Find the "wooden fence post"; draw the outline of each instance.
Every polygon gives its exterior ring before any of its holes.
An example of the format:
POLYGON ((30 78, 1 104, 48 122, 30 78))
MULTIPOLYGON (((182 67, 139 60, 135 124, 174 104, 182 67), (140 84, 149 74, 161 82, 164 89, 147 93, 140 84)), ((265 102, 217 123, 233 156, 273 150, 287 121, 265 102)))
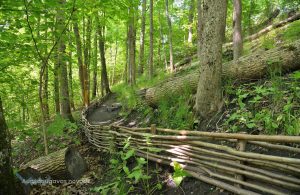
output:
POLYGON ((154 134, 155 136, 156 132, 156 124, 151 124, 151 134, 154 134))
MULTIPOLYGON (((245 151, 247 142, 246 140, 237 140, 236 150, 237 149, 239 151, 245 151)), ((236 173, 235 177, 237 180, 244 181, 244 179, 243 175, 237 174, 236 173)), ((236 187, 242 188, 243 187, 239 184, 235 184, 236 187)), ((242 161, 238 161, 238 163, 243 164, 245 163, 242 161)))
MULTIPOLYGON (((157 131, 156 126, 156 124, 151 124, 151 129, 150 127, 151 134, 155 135, 157 131)), ((159 165, 157 162, 155 164, 156 166, 157 171, 159 169, 159 165)))

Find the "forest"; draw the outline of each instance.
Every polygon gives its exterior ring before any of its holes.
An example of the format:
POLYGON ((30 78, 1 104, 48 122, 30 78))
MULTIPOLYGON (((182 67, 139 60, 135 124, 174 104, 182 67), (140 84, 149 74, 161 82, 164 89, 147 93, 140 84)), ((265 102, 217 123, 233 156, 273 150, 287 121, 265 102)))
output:
POLYGON ((300 194, 300 0, 89 0, 0 0, 0 195, 31 194, 206 194, 300 194))

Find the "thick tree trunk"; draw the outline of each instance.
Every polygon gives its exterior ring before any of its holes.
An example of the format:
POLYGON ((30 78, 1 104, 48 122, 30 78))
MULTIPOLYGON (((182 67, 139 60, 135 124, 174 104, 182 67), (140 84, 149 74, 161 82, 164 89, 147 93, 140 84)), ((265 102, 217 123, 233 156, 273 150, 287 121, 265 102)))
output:
POLYGON ((218 111, 222 105, 223 98, 222 95, 222 44, 224 36, 225 30, 226 17, 227 5, 227 0, 209 0, 207 1, 203 1, 203 7, 205 8, 203 11, 203 36, 201 37, 201 41, 202 45, 200 50, 201 58, 199 59, 200 65, 200 72, 198 84, 196 97, 195 110, 202 120, 210 119, 214 114, 218 111))
POLYGON ((142 75, 144 71, 145 61, 144 56, 145 34, 145 29, 146 13, 146 0, 143 0, 142 3, 142 13, 141 28, 140 41, 140 45, 139 62, 139 67, 138 71, 139 75, 142 75))
MULTIPOLYGON (((295 70, 300 69, 300 39, 294 43, 275 48, 264 52, 258 51, 249 55, 243 56, 238 59, 239 60, 229 62, 223 64, 222 72, 222 76, 227 78, 247 81, 248 80, 259 79, 265 76, 272 68, 280 66, 283 72, 291 71, 295 70)), ((195 71, 186 75, 175 77, 168 80, 151 88, 140 91, 140 95, 144 96, 146 102, 150 105, 156 105, 161 99, 167 95, 172 94, 180 94, 187 86, 191 89, 194 94, 196 91, 199 78, 199 72, 195 71)))
POLYGON ((0 98, 0 149, 0 194, 3 195, 7 194, 8 195, 12 195, 16 194, 15 187, 15 181, 12 168, 11 147, 10 136, 7 127, 5 119, 4 114, 1 97, 0 98))
POLYGON ((68 179, 79 179, 87 169, 86 163, 84 159, 77 150, 71 147, 68 147, 52 153, 46 156, 43 156, 39 158, 29 162, 21 167, 19 173, 19 179, 23 180, 24 179, 25 181, 30 178, 32 179, 45 178, 49 176, 53 179, 59 180, 68 179))
POLYGON ((150 79, 152 79, 154 75, 154 71, 153 58, 153 0, 150 0, 150 12, 149 10, 150 16, 150 42, 149 59, 149 75, 150 79))
POLYGON ((98 30, 99 42, 99 46, 101 61, 101 82, 102 90, 104 89, 106 94, 107 94, 111 93, 109 85, 109 82, 107 72, 106 66, 105 51, 105 40, 104 29, 106 29, 98 24, 98 30))
POLYGON ((194 14, 195 4, 195 0, 190 0, 189 13, 189 21, 188 36, 188 43, 191 43, 192 45, 193 37, 193 22, 194 14))
MULTIPOLYGON (((59 71, 60 91, 60 97, 61 95, 60 102, 61 114, 63 118, 73 121, 73 118, 71 112, 69 96, 68 77, 66 59, 66 44, 65 46, 66 35, 62 35, 58 43, 58 53, 59 71)), ((60 9, 58 9, 57 14, 57 21, 58 29, 61 30, 64 28, 65 17, 64 14, 64 10, 60 9)), ((65 4, 65 0, 59 0, 59 4, 63 7, 65 4)))
POLYGON ((234 4, 233 19, 233 52, 234 58, 235 60, 239 58, 242 54, 243 50, 242 29, 241 20, 242 22, 242 1, 240 0, 234 0, 234 4))
POLYGON ((169 68, 170 66, 170 70, 172 73, 175 69, 173 61, 173 51, 172 34, 173 34, 172 31, 172 24, 171 19, 169 13, 169 0, 165 0, 166 8, 166 14, 168 25, 169 30, 169 34, 168 38, 169 44, 170 62, 168 63, 170 63, 169 68))

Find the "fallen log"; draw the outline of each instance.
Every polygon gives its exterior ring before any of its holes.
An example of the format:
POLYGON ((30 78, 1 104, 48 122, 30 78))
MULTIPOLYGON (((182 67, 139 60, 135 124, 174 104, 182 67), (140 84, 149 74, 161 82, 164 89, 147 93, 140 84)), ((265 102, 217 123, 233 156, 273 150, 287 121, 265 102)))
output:
MULTIPOLYGON (((295 70, 300 69, 300 40, 298 40, 293 43, 274 48, 263 52, 259 51, 253 53, 249 55, 243 56, 237 60, 228 62, 223 64, 222 71, 222 76, 230 79, 247 80, 254 79, 258 79, 266 75, 270 70, 274 70, 279 69, 283 72, 286 72, 295 70)), ((188 88, 189 88, 192 93, 196 92, 197 87, 199 78, 199 73, 197 69, 195 72, 189 73, 185 75, 172 78, 153 87, 139 91, 138 94, 144 98, 146 103, 154 107, 161 99, 165 97, 169 97, 180 93, 188 88)))
MULTIPOLYGON (((287 24, 295 21, 300 19, 300 13, 296 13, 296 14, 284 20, 274 24, 270 25, 256 33, 249 36, 243 39, 244 43, 246 41, 250 41, 256 39, 265 34, 269 32, 274 29, 279 28, 287 24)), ((229 47, 233 45, 233 42, 230 42, 223 45, 223 49, 225 46, 225 48, 229 47)))
POLYGON ((87 169, 87 165, 83 158, 77 150, 72 147, 68 147, 61 150, 52 153, 46 156, 43 156, 39 158, 29 162, 21 167, 20 171, 18 172, 18 176, 22 183, 26 183, 26 180, 47 179, 51 178, 52 179, 60 180, 75 179, 79 179, 82 175, 87 169))

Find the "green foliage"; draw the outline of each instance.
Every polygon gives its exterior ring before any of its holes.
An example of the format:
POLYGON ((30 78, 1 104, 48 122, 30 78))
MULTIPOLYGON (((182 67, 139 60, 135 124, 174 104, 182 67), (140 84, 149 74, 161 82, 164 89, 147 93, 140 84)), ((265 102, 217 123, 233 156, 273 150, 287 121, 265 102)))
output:
POLYGON ((141 183, 144 188, 144 194, 153 194, 157 190, 162 189, 162 184, 158 183, 150 187, 148 180, 152 178, 148 173, 148 161, 144 158, 135 156, 135 150, 130 147, 130 137, 124 140, 124 145, 122 150, 114 155, 114 158, 110 159, 111 168, 116 176, 116 178, 111 182, 107 184, 92 189, 93 192, 98 192, 102 194, 126 194, 134 192, 135 186, 141 183), (133 161, 135 165, 133 168, 128 168, 133 161))
POLYGON ((256 83, 242 86, 235 92, 232 90, 226 90, 233 97, 231 102, 226 101, 228 108, 233 108, 230 113, 226 118, 224 125, 225 128, 231 130, 232 132, 243 131, 250 131, 258 130, 270 134, 276 134, 299 135, 300 120, 299 119, 300 113, 296 106, 299 105, 300 89, 297 83, 299 82, 300 75, 299 70, 286 78, 275 76, 268 82, 261 84, 256 83))
POLYGON ((191 129, 194 121, 194 117, 191 106, 189 104, 191 98, 191 94, 192 94, 189 88, 185 87, 184 91, 183 91, 179 94, 170 94, 168 95, 163 99, 159 101, 157 113, 156 112, 155 117, 157 120, 157 124, 158 124, 166 128, 181 129, 191 129))
POLYGON ((186 173, 178 162, 174 161, 173 164, 174 172, 172 176, 173 181, 175 182, 176 186, 179 186, 184 178, 189 175, 187 174, 189 173, 186 173))
POLYGON ((287 42, 292 42, 300 38, 300 21, 298 21, 300 20, 296 21, 290 24, 286 30, 284 30, 283 35, 283 39, 287 42))
POLYGON ((59 136, 63 135, 67 133, 74 132, 77 130, 77 125, 73 123, 68 120, 67 120, 60 116, 62 115, 56 115, 56 116, 53 122, 47 127, 47 131, 49 135, 59 136))

